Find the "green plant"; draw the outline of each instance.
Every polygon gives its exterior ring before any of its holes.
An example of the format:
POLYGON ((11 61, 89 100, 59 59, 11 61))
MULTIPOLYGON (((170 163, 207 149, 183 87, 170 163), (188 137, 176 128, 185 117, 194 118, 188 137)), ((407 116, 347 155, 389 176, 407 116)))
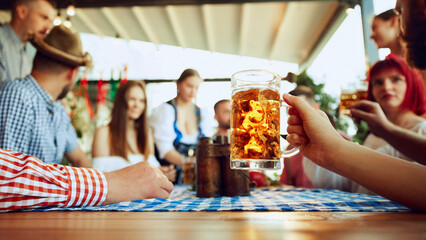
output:
POLYGON ((369 132, 369 129, 367 123, 363 121, 360 121, 362 122, 358 125, 357 126, 357 131, 355 135, 352 138, 353 141, 360 144, 364 144, 363 143, 369 132))
POLYGON ((296 78, 295 82, 297 86, 302 85, 304 85, 310 88, 314 92, 315 96, 314 96, 319 105, 321 110, 326 111, 333 115, 334 115, 335 111, 336 111, 337 101, 334 97, 324 92, 323 89, 325 85, 324 83, 316 84, 314 80, 308 75, 306 71, 305 71, 294 77, 296 78))
POLYGON ((347 132, 347 129, 348 131, 350 125, 347 119, 345 118, 334 117, 336 118, 336 128, 342 131, 347 132))

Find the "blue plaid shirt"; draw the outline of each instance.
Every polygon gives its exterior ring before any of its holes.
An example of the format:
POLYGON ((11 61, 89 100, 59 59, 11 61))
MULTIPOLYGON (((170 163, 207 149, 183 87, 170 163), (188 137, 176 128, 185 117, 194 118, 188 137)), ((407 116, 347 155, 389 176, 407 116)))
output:
POLYGON ((21 152, 34 156, 47 163, 60 163, 65 153, 73 151, 78 145, 76 134, 69 117, 60 102, 52 102, 52 97, 46 92, 41 87, 35 79, 31 76, 27 76, 26 78, 13 81, 7 81, 2 87, 0 91, 0 148, 10 150, 21 152))

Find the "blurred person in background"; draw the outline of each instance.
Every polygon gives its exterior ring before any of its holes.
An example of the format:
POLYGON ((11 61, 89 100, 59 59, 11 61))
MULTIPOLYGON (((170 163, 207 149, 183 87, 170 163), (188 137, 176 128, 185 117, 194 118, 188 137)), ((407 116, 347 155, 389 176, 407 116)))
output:
POLYGON ((414 0, 410 1, 406 0, 397 0, 395 10, 398 14, 400 21, 400 37, 404 43, 406 48, 406 52, 405 56, 408 63, 411 67, 415 67, 421 71, 422 77, 426 86, 426 31, 424 30, 426 27, 426 12, 425 14, 426 3, 421 0, 414 0))
POLYGON ((193 157, 188 155, 195 152, 195 148, 199 138, 203 136, 211 136, 212 132, 211 121, 207 111, 201 109, 193 103, 199 88, 203 80, 195 69, 185 69, 182 73, 177 81, 177 96, 171 100, 161 105, 154 109, 149 122, 150 126, 153 131, 156 155, 162 165, 175 165, 177 170, 177 181, 174 182, 181 184, 181 168, 184 157, 193 157))
POLYGON ((371 38, 376 44, 378 48, 389 48, 392 53, 400 56, 404 56, 405 48, 400 38, 399 39, 400 29, 398 16, 394 9, 391 9, 386 11, 375 16, 373 20, 371 28, 372 32, 371 38))
POLYGON ((0 25, 0 87, 6 80, 13 80, 19 78, 23 78, 30 74, 32 66, 32 59, 29 59, 27 51, 27 45, 30 35, 34 34, 41 38, 45 37, 48 31, 52 26, 52 22, 55 12, 53 1, 43 0, 14 0, 12 4, 11 13, 11 22, 0 25))
POLYGON ((140 81, 129 81, 120 86, 117 92, 111 114, 111 120, 109 124, 98 128, 95 132, 92 149, 93 163, 93 167, 106 172, 114 171, 144 161, 148 161, 153 167, 159 167, 170 180, 174 182, 176 175, 176 170, 168 166, 161 167, 154 155, 154 149, 152 136, 149 129, 146 111, 147 102, 145 88, 145 83, 140 81))
MULTIPOLYGON (((422 164, 426 164, 426 151, 423 150, 426 148, 426 137, 412 131, 408 131, 404 128, 398 126, 387 119, 384 115, 383 111, 378 104, 366 104, 363 101, 354 105, 351 114, 355 117, 365 121, 368 125, 371 131, 377 136, 384 139, 401 153, 410 158, 422 164), (402 142, 405 144, 400 144, 402 142)), ((423 87, 426 83, 425 75, 426 71, 426 30, 426 3, 422 0, 397 0, 395 10, 398 14, 400 21, 400 36, 406 46, 406 52, 405 57, 408 64, 412 67, 414 67, 421 71, 423 76, 423 87)))
POLYGON ((426 121, 422 116, 426 111, 426 91, 420 74, 417 70, 409 68, 403 59, 395 55, 376 63, 371 69, 368 74, 368 100, 358 102, 351 106, 351 115, 358 121, 363 120, 368 124, 370 132, 365 141, 364 145, 371 148, 395 157, 426 164, 426 160, 418 159, 422 156, 417 153, 419 151, 409 152, 403 150, 411 148, 412 141, 401 141, 390 132, 393 126, 416 134, 421 138, 425 138, 426 132, 426 121))
POLYGON ((230 120, 230 113, 231 111, 230 100, 226 99, 225 99, 218 101, 214 106, 214 113, 215 111, 214 119, 218 122, 218 126, 217 131, 214 136, 228 136, 229 138, 230 120))
MULTIPOLYGON (((407 52, 405 56, 409 65, 418 69, 422 71, 426 71, 426 30, 426 2, 423 0, 397 0, 395 10, 398 14, 400 21, 400 27, 401 31, 400 36, 406 45, 407 52)), ((425 82, 426 80, 424 77, 423 79, 425 82)))

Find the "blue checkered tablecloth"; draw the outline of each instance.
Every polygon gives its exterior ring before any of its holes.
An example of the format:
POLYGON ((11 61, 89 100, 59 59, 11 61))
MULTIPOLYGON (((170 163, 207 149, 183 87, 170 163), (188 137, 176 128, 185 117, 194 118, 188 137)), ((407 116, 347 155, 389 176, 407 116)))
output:
POLYGON ((57 208, 53 207, 38 209, 33 209, 30 211, 139 211, 240 211, 318 211, 371 212, 375 211, 386 212, 392 212, 409 211, 411 210, 382 197, 362 194, 344 192, 336 190, 324 189, 282 188, 264 188, 251 190, 251 196, 222 197, 208 198, 197 198, 196 193, 187 189, 187 187, 179 186, 174 189, 169 199, 151 199, 117 203, 106 206, 92 207, 57 208))

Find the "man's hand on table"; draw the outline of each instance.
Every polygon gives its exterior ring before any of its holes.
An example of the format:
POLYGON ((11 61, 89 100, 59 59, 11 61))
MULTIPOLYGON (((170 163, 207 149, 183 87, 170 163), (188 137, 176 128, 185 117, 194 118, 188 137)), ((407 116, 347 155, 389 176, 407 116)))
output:
POLYGON ((106 205, 119 202, 152 198, 168 198, 173 189, 173 185, 163 173, 160 169, 153 167, 146 161, 112 172, 104 173, 108 184, 108 191, 106 199, 103 205, 106 205))

